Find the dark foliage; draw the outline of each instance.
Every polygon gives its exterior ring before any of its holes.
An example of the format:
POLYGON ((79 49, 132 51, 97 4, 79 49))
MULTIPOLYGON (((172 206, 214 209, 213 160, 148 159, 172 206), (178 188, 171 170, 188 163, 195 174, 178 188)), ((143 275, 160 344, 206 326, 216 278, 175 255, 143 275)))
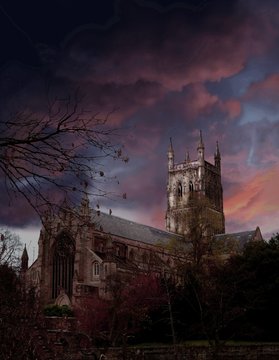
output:
POLYGON ((35 316, 34 312, 35 310, 34 297, 32 292, 27 294, 23 291, 19 277, 13 269, 7 265, 0 265, 0 291, 1 295, 0 300, 0 349, 1 359, 33 360, 32 352, 30 349, 30 327, 32 327, 35 316))
MULTIPOLYGON (((95 344, 114 344, 123 345, 144 342, 170 343, 187 340, 208 339, 215 352, 228 340, 279 341, 277 327, 279 320, 278 300, 279 296, 279 234, 267 242, 250 243, 241 255, 237 255, 222 263, 213 259, 200 266, 187 264, 184 281, 177 285, 163 278, 161 284, 154 278, 147 276, 140 276, 130 281, 129 286, 119 286, 118 282, 114 281, 115 290, 112 286, 113 302, 93 298, 82 306, 76 314, 86 328, 82 329, 95 338, 95 344)), ((3 359, 33 359, 29 352, 28 333, 32 321, 36 322, 34 297, 22 291, 19 276, 9 267, 3 264, 0 268, 0 333, 1 339, 0 350, 3 359)), ((55 306, 46 310, 48 315, 70 315, 69 309, 55 306)))
POLYGON ((226 262, 222 264, 213 262, 203 267, 188 266, 185 270, 185 285, 178 290, 174 305, 174 313, 176 317, 177 332, 180 340, 206 338, 216 343, 231 339, 242 340, 279 341, 277 328, 279 320, 278 300, 279 296, 279 238, 278 234, 268 242, 249 243, 242 255, 232 257, 226 262))
POLYGON ((71 316, 69 317, 73 316, 73 312, 71 308, 69 306, 65 305, 60 306, 58 305, 50 305, 44 308, 44 315, 47 316, 66 317, 71 316))
MULTIPOLYGON (((222 263, 213 259, 202 266, 188 265, 184 268, 185 276, 184 283, 171 289, 172 311, 177 342, 189 340, 207 339, 216 349, 228 340, 269 341, 278 341, 279 337, 277 329, 279 320, 279 310, 278 306, 279 292, 279 235, 277 234, 268 242, 260 242, 250 243, 241 255, 234 256, 222 263)), ((171 342, 170 324, 169 315, 165 305, 155 309, 150 316, 150 321, 141 339, 142 341, 171 342)))
POLYGON ((278 234, 268 242, 250 244, 245 250, 243 255, 237 258, 232 259, 230 263, 237 289, 235 300, 245 310, 242 317, 234 324, 236 337, 251 340, 260 340, 279 341, 278 331, 279 311, 278 307, 279 291, 279 238, 278 234))

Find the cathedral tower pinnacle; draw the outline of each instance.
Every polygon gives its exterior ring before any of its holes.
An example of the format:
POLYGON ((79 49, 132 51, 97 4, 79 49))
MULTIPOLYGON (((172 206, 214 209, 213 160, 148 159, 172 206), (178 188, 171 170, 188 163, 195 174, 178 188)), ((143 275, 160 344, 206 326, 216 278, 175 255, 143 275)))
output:
POLYGON ((174 152, 172 143, 172 139, 170 137, 170 142, 168 152, 168 167, 170 171, 173 167, 174 163, 174 152))
POLYGON ((216 168, 218 168, 220 172, 221 168, 221 157, 219 147, 218 140, 216 143, 216 151, 214 156, 215 164, 216 168))
POLYGON ((199 141, 197 149, 198 153, 198 159, 202 161, 204 160, 204 151, 205 149, 202 136, 202 132, 200 129, 200 134, 199 141))

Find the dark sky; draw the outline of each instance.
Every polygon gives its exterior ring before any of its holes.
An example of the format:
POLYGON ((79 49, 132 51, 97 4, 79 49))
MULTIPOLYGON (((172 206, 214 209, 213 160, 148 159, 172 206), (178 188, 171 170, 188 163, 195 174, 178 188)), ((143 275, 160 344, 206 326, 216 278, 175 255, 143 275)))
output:
MULTIPOLYGON (((210 1, 201 0, 185 1, 68 1, 1 1, 0 10, 1 41, 0 96, 0 112, 2 120, 17 108, 41 113, 44 109, 46 86, 50 86, 52 93, 60 96, 80 87, 85 95, 85 105, 104 116, 113 109, 117 109, 111 119, 113 125, 123 128, 122 139, 130 159, 129 164, 116 163, 107 170, 111 175, 117 175, 121 184, 114 191, 127 193, 127 200, 100 201, 102 206, 112 208, 114 214, 163 228, 166 205, 166 181, 167 173, 166 154, 170 136, 173 140, 176 162, 182 162, 188 149, 193 160, 196 156, 196 147, 199 128, 203 131, 207 160, 212 161, 216 140, 220 143, 227 232, 251 229, 259 225, 264 233, 269 235, 279 230, 278 221, 279 190, 276 183, 279 176, 278 160, 279 130, 278 102, 279 98, 279 4, 276 0, 210 1)), ((0 211, 0 222, 4 225, 25 227, 37 220, 25 203, 17 199, 17 206, 5 200, 0 211)))

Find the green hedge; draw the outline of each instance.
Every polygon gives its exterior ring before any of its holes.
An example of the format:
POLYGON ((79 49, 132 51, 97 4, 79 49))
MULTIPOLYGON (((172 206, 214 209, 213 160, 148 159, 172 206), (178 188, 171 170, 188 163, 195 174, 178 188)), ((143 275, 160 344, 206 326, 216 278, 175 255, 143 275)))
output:
POLYGON ((61 305, 63 306, 55 305, 49 305, 44 308, 44 315, 47 316, 52 316, 63 317, 67 316, 69 317, 73 316, 73 312, 71 308, 67 305, 61 305))

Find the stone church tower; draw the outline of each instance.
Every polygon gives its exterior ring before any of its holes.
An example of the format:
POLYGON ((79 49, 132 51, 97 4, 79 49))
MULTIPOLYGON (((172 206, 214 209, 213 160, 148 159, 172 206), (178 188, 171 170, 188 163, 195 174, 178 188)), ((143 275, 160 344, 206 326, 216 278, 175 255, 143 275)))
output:
POLYGON ((190 160, 189 153, 186 154, 186 159, 181 163, 176 164, 174 161, 174 152, 171 140, 168 152, 168 173, 167 196, 166 228, 168 231, 183 235, 189 235, 196 224, 200 222, 201 229, 203 225, 202 235, 206 235, 221 234, 225 232, 225 224, 223 208, 223 193, 221 181, 221 158, 218 143, 216 145, 216 151, 214 157, 214 165, 205 160, 205 150, 201 130, 197 150, 197 159, 193 161, 190 160), (202 217, 201 212, 207 215, 202 217))

